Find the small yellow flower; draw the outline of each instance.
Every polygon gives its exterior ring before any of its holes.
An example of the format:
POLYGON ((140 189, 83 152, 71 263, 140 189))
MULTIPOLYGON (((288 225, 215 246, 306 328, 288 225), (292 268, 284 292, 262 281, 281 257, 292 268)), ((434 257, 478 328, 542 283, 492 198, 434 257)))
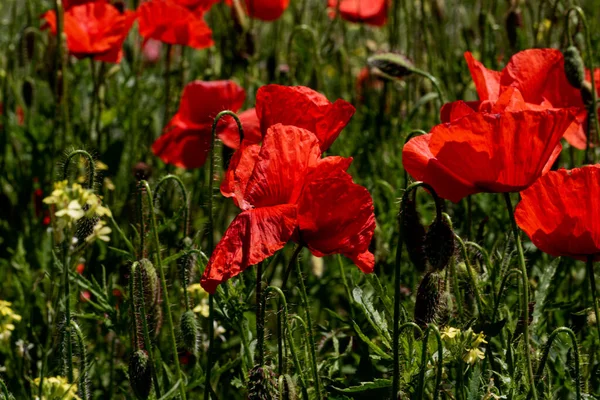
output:
POLYGON ((484 359, 485 355, 483 351, 482 351, 478 348, 473 348, 469 350, 468 350, 466 354, 464 355, 463 360, 464 361, 469 364, 473 364, 480 359, 484 359))
POLYGON ((108 235, 112 232, 110 227, 105 226, 104 222, 100 220, 94 225, 93 232, 86 238, 86 242, 90 243, 97 239, 103 241, 108 242, 110 239, 108 235))
POLYGON ((201 315, 206 318, 208 318, 210 314, 209 306, 206 302, 202 302, 195 307, 194 306, 193 312, 201 315))
POLYGON ((474 347, 479 347, 480 344, 485 344, 489 343, 485 340, 485 336, 483 333, 479 333, 475 339, 473 340, 472 345, 474 347))
POLYGON ((208 294, 204 289, 199 283, 196 283, 192 284, 187 287, 187 291, 193 294, 197 294, 203 297, 208 294))
POLYGON ((447 326, 442 330, 441 334, 441 338, 444 340, 450 339, 449 340, 453 339, 460 333, 459 329, 447 326))
POLYGON ((77 200, 73 200, 69 202, 67 207, 56 212, 55 216, 60 217, 67 216, 71 218, 72 220, 76 221, 82 218, 85 214, 81 206, 77 200))
MULTIPOLYGON (((43 384, 41 400, 52 400, 56 399, 71 400, 82 400, 77 394, 77 385, 68 382, 66 378, 59 376, 57 377, 49 377, 44 379, 43 384)), ((40 378, 36 378, 33 382, 38 388, 40 384, 40 378)))

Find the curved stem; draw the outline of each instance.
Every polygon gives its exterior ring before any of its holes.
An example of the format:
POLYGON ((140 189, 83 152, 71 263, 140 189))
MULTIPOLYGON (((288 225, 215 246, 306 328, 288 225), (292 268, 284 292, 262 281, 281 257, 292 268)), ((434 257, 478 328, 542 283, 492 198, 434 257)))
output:
POLYGON ((527 366, 527 374, 533 397, 536 400, 538 399, 531 359, 531 352, 529 348, 530 344, 529 319, 529 285, 527 272, 523 250, 518 229, 514 215, 514 211, 512 205, 509 193, 504 193, 504 196, 510 220, 514 238, 517 248, 520 269, 522 274, 522 298, 524 333, 525 354, 527 366))
POLYGON ((466 264, 466 268, 474 290, 478 309, 479 314, 481 315, 484 313, 486 304, 482 297, 479 289, 478 282, 475 277, 464 241, 460 237, 459 235, 455 234, 455 237, 460 245, 462 252, 462 254, 466 264))
POLYGON ((443 347, 440 333, 437 327, 433 324, 429 324, 425 332, 425 336, 423 340, 423 344, 421 360, 421 367, 419 375, 419 379, 417 389, 417 398, 424 398, 424 379, 427 362, 427 353, 429 334, 432 330, 434 332, 438 345, 438 365, 436 379, 436 383, 434 389, 434 400, 437 400, 439 391, 437 391, 442 379, 443 357, 443 347))
POLYGON ((321 64, 320 55, 318 49, 318 43, 316 34, 314 30, 308 25, 303 24, 295 27, 290 35, 289 42, 288 40, 287 56, 288 64, 290 69, 289 74, 291 80, 294 80, 295 71, 291 59, 292 45, 295 38, 298 33, 307 33, 310 37, 312 43, 313 61, 314 63, 312 72, 315 72, 317 80, 315 90, 318 91, 321 86, 321 64))
POLYGON ((314 382, 316 393, 316 398, 320 400, 322 398, 321 393, 320 382, 318 372, 318 367, 316 355, 316 348, 312 326, 312 322, 306 289, 303 278, 299 260, 296 261, 296 270, 298 277, 298 281, 302 304, 305 309, 308 329, 307 328, 307 333, 311 356, 311 365, 314 382))
MULTIPOLYGON (((132 302, 135 308, 135 299, 138 299, 137 307, 139 307, 140 314, 140 318, 142 322, 142 330, 144 338, 144 348, 147 352, 153 379, 153 384, 156 398, 161 398, 161 393, 155 365, 152 346, 153 347, 149 332, 146 313, 145 297, 143 283, 143 277, 141 268, 138 268, 139 262, 135 261, 132 265, 131 270, 131 278, 133 282, 132 302), (134 284, 137 280, 137 285, 134 284)), ((142 348, 141 347, 138 342, 138 349, 142 348)), ((137 331, 136 327, 133 331, 137 331)))
POLYGON ((600 340, 600 315, 598 303, 596 282, 595 279, 593 263, 593 256, 588 256, 586 264, 587 273, 590 284, 592 296, 593 306, 594 312, 595 314, 598 337, 600 340))
POLYGON ((150 186, 147 181, 143 180, 139 182, 140 186, 144 187, 147 200, 149 207, 150 221, 153 241, 154 241, 156 265, 159 271, 163 295, 165 300, 165 309, 170 336, 171 346, 176 372, 176 378, 181 381, 179 388, 180 398, 186 400, 185 383, 182 376, 177 349, 177 345, 173 322, 171 311, 171 303, 170 303, 164 270, 162 264, 162 259, 160 253, 160 244, 158 236, 158 231, 156 222, 156 218, 152 204, 152 198, 150 186))
POLYGON ((180 212, 183 211, 184 217, 183 227, 184 237, 187 237, 189 233, 189 207, 188 200, 189 196, 184 184, 181 179, 177 176, 170 174, 160 179, 155 188, 153 196, 153 205, 157 201, 159 189, 163 185, 167 182, 171 180, 175 181, 180 190, 181 194, 183 198, 183 204, 181 208, 180 207, 180 212))
MULTIPOLYGON (((569 43, 572 44, 572 41, 570 27, 570 16, 572 12, 576 12, 584 28, 586 41, 587 68, 590 72, 591 79, 592 97, 593 101, 591 102, 590 109, 588 112, 593 117, 596 133, 596 135, 600 135, 600 125, 598 117, 596 84, 594 76, 594 62, 593 51, 588 24, 583 11, 579 6, 573 6, 566 12, 566 26, 569 43)), ((586 151, 585 156, 587 161, 591 140, 590 136, 589 119, 588 122, 588 129, 586 141, 586 151)))
POLYGON ((446 103, 445 95, 444 94, 441 88, 441 86, 437 78, 436 78, 428 72, 421 70, 417 68, 413 68, 412 70, 414 73, 422 76, 429 80, 432 84, 438 95, 439 99, 440 105, 438 109, 438 116, 440 115, 439 112, 441 110, 441 106, 446 103))
POLYGON ((79 349, 80 367, 80 371, 79 384, 78 386, 82 399, 88 399, 89 397, 86 379, 87 373, 87 354, 85 346, 85 342, 80 328, 75 321, 71 320, 70 324, 74 331, 77 340, 77 344, 79 349))
POLYGON ((403 228, 404 222, 404 211, 405 205, 409 198, 410 193, 420 187, 427 189, 433 197, 436 205, 436 216, 440 221, 442 217, 441 201, 433 187, 423 182, 413 182, 404 192, 401 201, 398 216, 398 237, 395 264, 394 293, 394 319, 392 343, 393 345, 393 368, 392 391, 392 398, 396 398, 399 388, 400 377, 399 354, 399 345, 398 341, 399 333, 400 307, 400 279, 402 252, 404 241, 404 232, 403 228))
MULTIPOLYGON (((540 383, 542 381, 543 373, 546 363, 548 359, 550 350, 554 340, 561 333, 566 333, 570 338, 574 355, 575 371, 575 377, 576 399, 581 400, 581 383, 580 378, 579 355, 578 343, 575 335, 573 331, 566 327, 559 327, 552 332, 548 340, 541 360, 537 372, 537 377, 540 383)), ((528 395, 528 400, 531 395, 531 390, 528 395)), ((532 391, 534 390, 532 385, 532 391)))
POLYGON ((89 167, 88 180, 88 189, 94 189, 95 177, 95 163, 91 155, 87 151, 83 150, 75 150, 68 154, 64 163, 63 170, 63 179, 67 180, 68 176, 68 169, 72 158, 77 155, 80 155, 84 157, 88 160, 89 167))
MULTIPOLYGON (((268 286, 264 291, 264 300, 270 292, 276 292, 279 297, 279 306, 282 310, 282 315, 285 333, 285 337, 287 340, 295 367, 297 371, 301 386, 304 400, 308 400, 308 395, 306 381, 302 366, 299 361, 294 342, 290 326, 289 316, 287 303, 285 295, 281 289, 273 286, 268 286)), ((265 299, 263 303, 267 303, 265 299)))

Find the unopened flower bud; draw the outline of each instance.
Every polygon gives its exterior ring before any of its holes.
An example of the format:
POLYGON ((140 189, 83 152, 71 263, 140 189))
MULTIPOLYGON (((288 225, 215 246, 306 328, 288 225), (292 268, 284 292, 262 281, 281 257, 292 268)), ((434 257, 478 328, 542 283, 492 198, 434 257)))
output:
POLYGON ((585 81, 585 72, 584 63, 580 53, 578 49, 574 46, 570 46, 563 52, 564 60, 564 64, 565 74, 569 82, 574 88, 581 89, 583 84, 585 81))
POLYGON ((440 305, 440 300, 441 298, 439 288, 441 278, 434 272, 429 272, 423 278, 418 289, 414 312, 414 318, 416 323, 424 328, 428 324, 434 322, 437 316, 440 305))
POLYGON ((274 398, 275 386, 273 371, 264 366, 257 365, 249 371, 248 386, 248 400, 269 400, 274 398))
POLYGON ((424 251, 430 264, 433 269, 439 271, 444 269, 448 264, 454 252, 455 247, 454 238, 454 234, 451 228, 445 220, 436 219, 429 227, 425 238, 424 251))
POLYGON ((129 378, 131 386, 136 397, 141 400, 145 400, 149 398, 152 385, 152 380, 151 367, 146 351, 142 350, 138 350, 131 357, 129 365, 129 378))
POLYGON ((383 74, 393 78, 400 78, 408 76, 412 74, 415 68, 413 64, 409 59, 402 55, 393 53, 384 53, 375 55, 369 58, 367 62, 370 67, 374 68, 383 74))
POLYGON ((34 81, 30 78, 28 78, 23 82, 22 87, 22 94, 23 100, 28 109, 31 107, 33 103, 34 93, 34 81))
POLYGON ((191 353, 195 353, 197 351, 199 343, 198 327, 198 323, 195 315, 193 311, 189 310, 182 314, 180 322, 180 327, 182 338, 184 348, 191 353))

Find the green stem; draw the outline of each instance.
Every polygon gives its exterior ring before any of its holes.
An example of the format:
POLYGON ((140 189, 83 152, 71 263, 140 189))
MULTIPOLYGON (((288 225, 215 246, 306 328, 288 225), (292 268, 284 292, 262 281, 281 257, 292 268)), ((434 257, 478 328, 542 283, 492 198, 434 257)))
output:
POLYGON ((259 262, 257 266, 256 281, 256 321, 257 343, 257 351, 255 355, 255 364, 256 364, 262 367, 264 363, 264 328, 265 314, 262 293, 262 284, 263 262, 259 262))
POLYGON ((77 340, 77 344, 79 349, 80 367, 80 372, 78 388, 82 399, 87 400, 89 397, 87 385, 87 352, 85 346, 85 342, 80 328, 75 321, 71 320, 70 324, 74 331, 77 340))
POLYGON ((392 398, 396 398, 399 388, 400 376, 399 353, 399 331, 400 309, 400 285, 401 281, 400 277, 401 271, 402 252, 404 241, 404 211, 405 205, 409 199, 410 193, 420 187, 427 189, 434 198, 436 206, 436 218, 440 221, 442 217, 441 202, 435 190, 429 184, 422 182, 413 182, 404 192, 401 201, 398 216, 398 237, 395 264, 394 293, 394 319, 392 343, 393 351, 393 368, 392 391, 392 398))
POLYGON ((424 398, 424 379, 427 362, 427 352, 429 335, 432 330, 436 337, 438 345, 438 365, 436 379, 436 383, 434 389, 434 400, 437 400, 439 392, 438 389, 442 379, 443 357, 443 346, 440 333, 437 327, 433 324, 429 324, 426 330, 423 342, 419 379, 417 389, 417 398, 421 399, 424 398))
POLYGON ((95 163, 91 155, 87 151, 83 150, 75 150, 68 154, 64 163, 63 170, 63 179, 67 180, 68 176, 68 169, 70 165, 71 159, 77 155, 84 156, 87 160, 89 165, 88 180, 88 189, 94 190, 94 188, 96 169, 95 163))
POLYGON ((600 340, 600 315, 598 303, 597 292, 593 263, 593 256, 588 256, 586 264, 587 273, 590 284, 592 296, 593 306, 594 312, 595 314, 598 337, 600 340))
POLYGON ((455 237, 459 243, 461 248, 463 257, 465 261, 468 274, 470 280, 471 280, 473 291, 474 289, 478 310, 479 314, 482 316, 485 310, 486 304, 480 293, 478 281, 475 277, 471 264, 465 243, 459 235, 455 234, 455 237))
POLYGON ((175 175, 169 174, 160 179, 155 187, 153 197, 153 205, 157 201, 159 190, 164 184, 170 181, 174 181, 177 185, 181 192, 183 205, 181 207, 178 213, 183 213, 184 217, 183 225, 183 229, 184 237, 187 237, 189 233, 189 201, 188 203, 189 196, 186 188, 183 182, 179 177, 175 175))
POLYGON ((7 387, 2 379, 0 379, 0 388, 5 399, 7 400, 11 397, 9 397, 9 393, 7 387))
MULTIPOLYGON (((63 258, 64 280, 63 284, 64 286, 65 318, 65 323, 64 327, 65 331, 66 358, 65 362, 67 379, 69 383, 73 383, 73 359, 72 354, 71 331, 71 315, 70 292, 69 267, 68 246, 67 242, 63 242, 63 258)), ((68 235, 70 239, 73 235, 68 235)))
POLYGON ((296 271, 298 278, 299 288, 301 297, 301 301, 306 313, 307 327, 308 325, 307 333, 311 359, 311 366, 314 382, 316 393, 316 398, 319 400, 322 398, 321 393, 320 382, 318 372, 318 367, 316 355, 316 348, 312 326, 312 320, 308 300, 306 289, 299 260, 296 261, 296 271))
POLYGON ((529 287, 527 271, 525 261, 524 254, 520 238, 519 232, 514 215, 514 211, 512 205, 509 193, 504 193, 504 196, 510 220, 514 238, 517 248, 519 265, 522 275, 522 286, 523 291, 522 296, 523 306, 524 341, 525 353, 527 368, 527 375, 534 399, 538 400, 537 392, 535 386, 535 377, 534 377, 532 364, 530 347, 529 316, 529 287))
MULTIPOLYGON (((552 332, 548 340, 541 360, 537 372, 538 382, 542 382, 543 373, 547 361, 549 357, 550 350, 555 339, 560 333, 566 333, 569 337, 571 341, 574 357, 575 369, 575 381, 576 399, 581 400, 581 384, 580 377, 579 354, 578 342, 574 333, 572 330, 566 327, 559 327, 552 332)), ((528 395, 528 399, 529 399, 534 388, 533 385, 528 395)))
POLYGON ((171 311, 171 304, 169 298, 167 285, 160 252, 160 244, 158 236, 158 230, 156 222, 156 218, 152 204, 152 195, 151 189, 147 181, 143 180, 138 184, 145 189, 146 198, 149 205, 149 212, 152 235, 152 238, 154 242, 156 264, 159 270, 163 296, 165 300, 165 308, 171 344, 176 372, 176 378, 181 381, 179 388, 180 396, 182 400, 186 400, 185 386, 179 362, 177 348, 177 344, 171 311))

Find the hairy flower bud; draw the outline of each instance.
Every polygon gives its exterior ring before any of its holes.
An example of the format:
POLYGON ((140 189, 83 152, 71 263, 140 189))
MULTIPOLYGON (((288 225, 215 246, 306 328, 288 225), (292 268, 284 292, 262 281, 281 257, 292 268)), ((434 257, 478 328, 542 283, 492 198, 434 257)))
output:
POLYGON ((413 64, 409 59, 402 55, 393 53, 384 53, 375 55, 369 58, 367 62, 370 67, 374 68, 386 76, 394 78, 402 78, 411 75, 415 68, 413 64))
POLYGON ((152 380, 151 367, 146 351, 142 350, 137 350, 131 357, 129 365, 129 378, 131 386, 136 397, 141 400, 145 400, 149 398, 152 385, 152 380))
POLYGON ((276 397, 275 392, 274 374, 271 370, 264 366, 257 365, 249 371, 248 386, 248 400, 270 400, 276 397))
POLYGON ((455 247, 454 240, 454 233, 446 221, 442 219, 436 219, 429 227, 425 238, 424 251, 430 264, 433 269, 439 271, 444 269, 448 264, 454 252, 455 247))
POLYGON ((182 314, 180 322, 180 327, 183 345, 185 349, 191 353, 195 353, 197 351, 199 343, 198 327, 198 323, 195 315, 193 311, 189 310, 182 314))
POLYGON ((437 316, 440 305, 441 296, 440 295, 439 287, 441 279, 438 274, 434 272, 429 272, 423 278, 418 289, 414 312, 414 318, 416 323, 424 328, 428 324, 434 322, 437 316))
POLYGON ((563 52, 564 58, 564 64, 565 74, 569 82, 574 88, 581 89, 583 84, 585 81, 585 72, 584 63, 580 53, 576 46, 570 46, 563 52))
POLYGON ((34 97, 34 81, 30 78, 28 78, 23 81, 22 88, 21 88, 23 100, 28 109, 32 106, 34 97))

